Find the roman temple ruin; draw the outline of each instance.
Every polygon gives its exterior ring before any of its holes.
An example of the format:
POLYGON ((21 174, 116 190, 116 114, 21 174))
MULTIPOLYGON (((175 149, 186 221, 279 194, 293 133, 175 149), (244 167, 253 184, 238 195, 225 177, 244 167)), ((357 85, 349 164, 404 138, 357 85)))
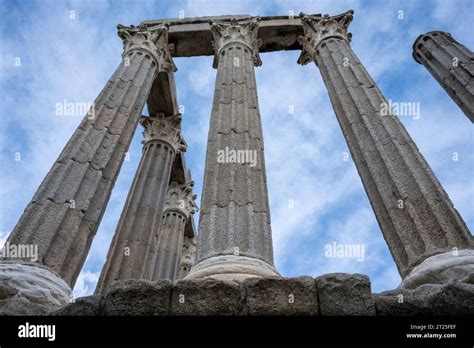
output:
MULTIPOLYGON (((423 286, 439 289, 446 286, 472 286, 474 277, 474 242, 470 231, 404 126, 393 112, 381 114, 381 106, 388 102, 351 47, 352 36, 348 29, 353 17, 353 10, 337 15, 313 15, 257 17, 245 15, 144 21, 138 26, 118 26, 118 36, 122 39, 124 48, 121 62, 93 104, 94 112, 83 119, 29 203, 8 239, 9 244, 38 245, 37 261, 3 258, 0 263, 0 286, 4 301, 18 299, 55 308, 71 307, 71 294, 105 210, 123 161, 138 124, 143 128, 142 156, 124 206, 92 301, 89 305, 102 313, 116 313, 106 298, 114 291, 138 291, 148 287, 164 298, 165 311, 157 310, 150 314, 197 314, 202 306, 174 308, 175 290, 181 293, 220 289, 220 301, 235 301, 235 307, 226 303, 227 314, 239 314, 246 305, 245 313, 269 314, 279 306, 265 307, 263 295, 269 288, 287 298, 287 290, 300 295, 298 305, 290 308, 283 299, 279 313, 373 315, 388 310, 398 293, 410 293, 423 286), (399 288, 379 297, 372 295, 368 278, 361 275, 330 274, 317 277, 283 278, 274 264, 263 138, 254 70, 262 64, 260 52, 276 52, 282 50, 302 50, 297 64, 315 63, 314 73, 322 75, 336 116, 384 237, 403 280, 399 288), (189 57, 214 55, 213 67, 217 72, 208 139, 203 190, 200 200, 198 234, 192 217, 198 210, 191 174, 185 163, 186 142, 181 132, 181 119, 176 94, 174 57, 189 57), (338 295, 355 304, 334 309, 329 298, 338 295), (361 285, 362 296, 351 295, 351 281, 361 285), (146 102, 150 116, 141 115, 146 102), (243 287, 248 297, 241 297, 243 287)), ((470 119, 474 118, 474 54, 446 33, 432 32, 419 37, 414 45, 414 59, 426 67, 470 119)), ((225 310, 203 295, 200 301, 220 309, 205 313, 215 314, 225 310)))

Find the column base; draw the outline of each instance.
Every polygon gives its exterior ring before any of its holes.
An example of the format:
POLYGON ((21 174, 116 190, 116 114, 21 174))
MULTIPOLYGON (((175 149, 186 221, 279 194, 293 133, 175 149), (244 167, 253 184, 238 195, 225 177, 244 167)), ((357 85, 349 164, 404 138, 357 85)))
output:
POLYGON ((273 266, 268 263, 258 259, 243 256, 227 255, 219 255, 204 260, 194 265, 191 269, 189 273, 184 279, 189 279, 210 278, 222 280, 228 280, 240 283, 246 279, 252 277, 280 277, 280 275, 273 266))
POLYGON ((416 267, 404 278, 399 287, 403 289, 414 289, 425 284, 443 284, 455 281, 474 284, 474 250, 467 249, 458 251, 456 256, 453 251, 451 251, 429 257, 416 267))
POLYGON ((0 262, 0 300, 6 300, 14 298, 19 299, 24 299, 32 303, 46 305, 56 307, 61 307, 71 302, 72 295, 72 291, 66 282, 55 274, 44 267, 31 264, 14 262, 3 262, 0 262))

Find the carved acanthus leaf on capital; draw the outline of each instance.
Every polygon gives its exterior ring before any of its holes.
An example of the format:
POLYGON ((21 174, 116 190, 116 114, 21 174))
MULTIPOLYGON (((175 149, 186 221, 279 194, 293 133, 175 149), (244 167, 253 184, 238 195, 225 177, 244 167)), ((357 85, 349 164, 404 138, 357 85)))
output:
POLYGON ((170 183, 167 193, 163 210, 164 214, 165 213, 170 210, 180 211, 185 214, 187 218, 188 218, 198 210, 197 206, 194 201, 198 197, 193 194, 193 190, 194 182, 184 183, 186 184, 180 184, 174 181, 170 183))
POLYGON ((190 267, 194 264, 195 260, 197 244, 195 237, 190 237, 184 236, 184 240, 183 243, 181 260, 180 261, 181 267, 190 267))
POLYGON ((140 123, 144 128, 143 133, 144 139, 141 144, 145 144, 150 141, 157 140, 165 141, 171 145, 178 154, 186 151, 187 145, 181 133, 181 115, 179 114, 172 116, 166 116, 162 113, 159 113, 155 116, 148 116, 150 117, 141 116, 140 123))
POLYGON ((262 63, 259 54, 259 48, 261 45, 261 39, 257 38, 260 19, 259 17, 253 17, 253 18, 242 20, 238 20, 234 18, 229 21, 210 21, 210 26, 213 37, 212 44, 215 50, 215 54, 214 58, 213 67, 217 69, 220 51, 229 44, 234 43, 239 43, 245 45, 251 50, 253 59, 255 66, 260 66, 262 63))
POLYGON ((127 27, 119 24, 117 27, 118 31, 118 36, 122 39, 124 48, 123 56, 125 57, 131 50, 140 50, 148 52, 155 60, 158 67, 158 71, 163 72, 173 72, 177 70, 170 53, 168 45, 168 29, 169 25, 166 23, 151 27, 139 26, 140 27, 131 26, 127 27))
POLYGON ((303 46, 301 54, 298 60, 298 64, 304 65, 315 59, 315 54, 319 45, 323 40, 334 37, 350 42, 353 35, 347 31, 353 17, 354 10, 350 10, 342 14, 334 16, 324 15, 306 15, 300 12, 300 16, 304 32, 304 36, 300 36, 298 39, 299 43, 303 46))

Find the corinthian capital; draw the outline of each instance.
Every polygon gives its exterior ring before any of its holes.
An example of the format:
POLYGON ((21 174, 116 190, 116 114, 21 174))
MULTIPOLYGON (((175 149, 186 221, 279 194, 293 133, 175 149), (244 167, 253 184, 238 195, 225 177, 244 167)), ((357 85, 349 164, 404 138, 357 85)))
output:
POLYGON ((172 116, 166 116, 162 113, 159 113, 155 116, 146 117, 142 116, 139 123, 144 127, 143 135, 144 139, 141 144, 145 144, 150 141, 157 140, 165 141, 171 145, 177 153, 186 151, 187 147, 181 132, 181 115, 179 114, 172 116))
POLYGON ((231 19, 231 21, 210 21, 210 26, 213 37, 212 43, 215 50, 215 55, 213 64, 213 68, 217 68, 220 51, 226 46, 232 43, 239 43, 248 47, 252 53, 253 59, 255 66, 260 66, 262 63, 258 53, 261 42, 257 37, 260 18, 258 17, 255 17, 243 20, 231 19))
POLYGON ((179 184, 174 181, 170 183, 167 193, 165 203, 163 210, 165 212, 170 210, 174 210, 179 211, 185 214, 187 218, 188 218, 197 211, 197 207, 194 201, 197 196, 193 194, 193 190, 194 182, 191 182, 183 184, 179 184))
POLYGON ((298 60, 298 64, 304 65, 315 59, 315 54, 320 43, 326 39, 331 38, 339 38, 348 42, 351 42, 352 34, 347 31, 348 27, 352 20, 354 11, 350 10, 342 14, 334 16, 324 15, 325 16, 317 15, 313 16, 300 13, 300 16, 304 32, 304 36, 300 36, 298 39, 299 43, 303 46, 301 54, 298 60))
POLYGON ((180 260, 181 266, 181 267, 185 267, 189 269, 194 263, 195 259, 196 250, 197 244, 196 240, 194 237, 190 237, 184 236, 182 252, 181 261, 180 260))
POLYGON ((118 32, 118 36, 122 39, 124 48, 123 56, 126 56, 131 50, 140 50, 149 53, 156 60, 159 72, 166 71, 164 72, 176 71, 177 69, 172 59, 168 46, 168 24, 161 24, 147 28, 143 26, 136 27, 134 26, 127 27, 122 25, 117 25, 118 32))

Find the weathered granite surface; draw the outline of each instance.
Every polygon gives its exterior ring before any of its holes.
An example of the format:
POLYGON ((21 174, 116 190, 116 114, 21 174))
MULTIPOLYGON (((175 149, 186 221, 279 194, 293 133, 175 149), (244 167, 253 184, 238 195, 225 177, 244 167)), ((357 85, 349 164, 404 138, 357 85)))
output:
POLYGON ((359 274, 332 273, 315 278, 310 277, 282 278, 249 278, 241 283, 211 279, 179 280, 173 283, 167 280, 153 281, 137 280, 131 279, 114 282, 104 294, 84 297, 58 310, 43 305, 33 304, 23 299, 0 300, 0 315, 26 315, 95 316, 100 315, 127 316, 153 315, 166 316, 312 316, 335 316, 442 315, 474 315, 474 284, 459 283, 424 285, 414 290, 398 289, 375 294, 371 294, 369 277, 359 274))
MULTIPOLYGON (((141 26, 150 27, 165 23, 169 23, 169 41, 172 48, 172 57, 185 57, 207 55, 211 55, 215 52, 211 42, 213 38, 209 22, 212 21, 229 21, 232 19, 244 20, 253 17, 247 13, 240 15, 207 16, 199 17, 173 18, 142 21, 141 26)), ((303 29, 300 21, 296 12, 294 15, 278 16, 263 16, 259 17, 261 22, 258 37, 261 41, 260 52, 270 52, 282 50, 293 50, 300 49, 301 45, 298 41, 298 36, 303 34, 303 29)))
POLYGON ((416 61, 424 66, 472 122, 474 122, 474 53, 469 49, 454 39, 450 33, 438 31, 432 31, 419 36, 413 44, 413 56, 416 61))
POLYGON ((364 275, 358 274, 333 273, 321 276, 316 278, 318 292, 320 315, 326 315, 330 316, 335 315, 375 315, 375 308, 371 290, 370 281, 368 277, 364 275))
POLYGON ((376 294, 374 296, 377 315, 474 315, 474 284, 470 284, 459 282, 453 282, 446 284, 426 284, 414 289, 397 289, 376 294))
POLYGON ((211 23, 215 53, 213 67, 218 68, 209 131, 199 225, 196 261, 186 278, 198 278, 213 276, 234 280, 245 279, 248 274, 266 276, 278 276, 273 266, 273 256, 270 215, 264 156, 263 135, 258 103, 254 66, 261 65, 258 50, 259 42, 257 38, 259 22, 258 17, 241 21, 235 20, 228 22, 215 21, 211 23), (238 159, 236 152, 246 155, 238 159), (251 266, 252 260, 257 260, 251 266), (234 157, 228 156, 232 152, 234 157))
POLYGON ((157 72, 170 70, 169 64, 170 56, 163 53, 158 54, 158 47, 167 47, 167 27, 159 26, 145 30, 137 28, 119 26, 118 33, 123 40, 124 47, 123 60, 94 102, 89 114, 85 116, 38 189, 8 239, 10 244, 37 245, 39 262, 61 277, 69 286, 73 287, 85 260, 111 194, 112 189, 131 141, 147 96, 157 72))
POLYGON ((228 281, 223 281, 212 279, 199 279, 195 280, 180 280, 173 284, 171 300, 171 315, 239 315, 242 313, 244 304, 242 299, 239 285, 234 282, 228 281))
POLYGON ((348 27, 352 20, 353 10, 337 16, 301 16, 305 35, 300 38, 304 49, 298 61, 301 65, 313 61, 320 70, 338 121, 367 194, 385 239, 400 273, 404 277, 418 265, 431 256, 451 251, 474 248, 474 240, 468 228, 425 159, 399 119, 390 109, 385 112, 384 108, 388 103, 382 92, 352 49, 350 43, 352 35, 348 31, 348 27))
MULTIPOLYGON (((195 261, 196 252, 197 244, 195 237, 189 237, 185 235, 184 238, 179 270, 178 279, 184 278, 189 272, 191 268, 195 261)), ((189 221, 188 224, 189 226, 189 221)))
MULTIPOLYGON (((94 117, 85 117, 36 193, 8 240, 14 244, 39 244, 41 264, 63 278, 66 291, 50 291, 52 286, 3 274, 3 285, 0 289, 0 315, 7 315, 277 315, 357 315, 474 314, 473 254, 474 241, 464 222, 398 118, 391 112, 383 115, 381 109, 387 101, 350 46, 351 34, 347 32, 353 12, 349 11, 338 16, 302 15, 296 19, 271 18, 258 30, 260 19, 244 16, 222 17, 176 20, 173 41, 192 32, 199 34, 194 48, 167 40, 168 26, 152 21, 138 27, 119 27, 119 34, 124 41, 124 60, 94 103, 94 117), (299 63, 315 62, 320 70, 340 124, 385 238, 404 280, 399 289, 372 295, 369 279, 364 275, 335 273, 313 278, 267 278, 269 270, 247 260, 264 262, 273 276, 270 222, 263 155, 263 141, 255 82, 254 65, 260 65, 259 49, 270 50, 303 48, 299 63), (96 231, 135 129, 141 109, 150 88, 154 91, 148 99, 150 105, 165 105, 168 115, 176 115, 172 54, 186 55, 197 48, 201 55, 215 53, 214 67, 218 68, 207 159, 203 210, 201 226, 207 232, 199 243, 198 262, 201 274, 195 277, 211 276, 209 269, 221 274, 235 273, 239 281, 190 278, 179 282, 132 280, 125 269, 124 280, 113 283, 100 295, 84 297, 57 310, 53 308, 68 300, 67 286, 73 286, 96 231), (229 149, 257 152, 257 162, 251 166, 219 161, 215 152, 229 149), (274 44, 264 31, 278 30, 278 23, 285 27, 280 34, 289 41, 274 44), (246 278, 256 269, 261 269, 260 278, 246 278), (162 93, 164 84, 172 88, 162 93)), ((414 45, 414 58, 425 65, 472 120, 472 53, 446 33, 432 32, 420 37, 414 45), (458 65, 451 66, 456 58, 461 58, 458 65)), ((149 275, 152 262, 142 262, 154 254, 151 233, 145 241, 143 259, 136 259, 140 275, 149 275)), ((155 154, 164 165, 170 178, 175 155, 166 160, 155 154)), ((148 185, 144 184, 135 199, 141 201, 148 185)), ((172 276, 176 275, 179 257, 175 256, 172 276)), ((183 231, 187 228, 184 224, 175 224, 175 230, 183 231)), ((162 194, 169 180, 162 180, 162 194)), ((123 264, 112 262, 118 268, 123 264)))
POLYGON ((33 303, 29 301, 24 298, 8 298, 0 301, 0 316, 42 316, 47 315, 53 312, 59 309, 49 306, 43 304, 33 303))
POLYGON ((242 286, 242 290, 245 295, 245 304, 246 314, 251 315, 318 315, 318 298, 315 278, 310 277, 284 278, 274 277, 272 278, 249 278, 245 280, 242 286))
POLYGON ((424 284, 444 284, 454 282, 452 281, 474 284, 474 250, 456 250, 456 252, 451 251, 429 257, 411 271, 402 281, 398 288, 414 289, 424 284))
POLYGON ((12 261, 5 261, 0 263, 0 300, 13 299, 23 299, 27 302, 59 308, 70 302, 72 293, 68 285, 59 277, 55 274, 51 272, 48 268, 37 263, 19 263, 12 261))
POLYGON ((168 189, 172 166, 176 153, 186 151, 186 145, 181 133, 181 115, 166 116, 162 114, 156 116, 142 117, 140 121, 144 128, 143 154, 128 195, 107 256, 106 262, 102 270, 95 293, 101 292, 115 280, 124 279, 152 279, 157 253, 157 242, 161 229, 163 209, 168 189))
POLYGON ((103 315, 127 316, 146 315, 166 315, 170 314, 171 281, 167 280, 161 280, 152 282, 144 280, 127 279, 127 280, 118 281, 111 284, 101 299, 100 312, 103 315))
POLYGON ((152 280, 167 279, 174 281, 178 278, 182 256, 182 252, 184 248, 185 228, 188 221, 196 211, 197 207, 194 201, 197 197, 193 193, 193 182, 182 184, 174 181, 169 184, 163 209, 161 228, 156 239, 156 258, 154 267, 152 280))
POLYGON ((92 295, 76 299, 73 303, 63 307, 59 310, 52 312, 52 315, 61 316, 96 316, 101 314, 101 296, 96 295, 92 295))

